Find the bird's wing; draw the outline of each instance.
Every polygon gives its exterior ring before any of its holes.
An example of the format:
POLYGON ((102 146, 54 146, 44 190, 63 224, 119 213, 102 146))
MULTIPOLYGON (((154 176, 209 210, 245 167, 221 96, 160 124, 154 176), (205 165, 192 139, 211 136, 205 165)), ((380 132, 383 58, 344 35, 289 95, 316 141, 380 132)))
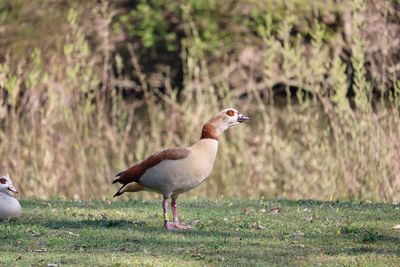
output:
POLYGON ((152 155, 138 164, 133 166, 128 169, 117 174, 115 179, 112 183, 120 183, 125 185, 132 182, 139 182, 140 177, 150 168, 155 166, 164 160, 177 160, 185 158, 190 154, 190 150, 186 148, 170 148, 172 149, 167 149, 152 155))

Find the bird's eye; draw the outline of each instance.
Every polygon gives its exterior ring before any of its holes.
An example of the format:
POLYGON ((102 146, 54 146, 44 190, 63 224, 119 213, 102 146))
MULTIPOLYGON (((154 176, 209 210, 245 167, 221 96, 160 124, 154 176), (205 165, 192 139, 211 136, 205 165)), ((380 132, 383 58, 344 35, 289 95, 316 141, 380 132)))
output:
POLYGON ((231 117, 234 116, 235 113, 234 110, 228 110, 227 109, 226 114, 231 117))
POLYGON ((0 181, 1 184, 6 184, 7 180, 3 178, 1 178, 0 181))

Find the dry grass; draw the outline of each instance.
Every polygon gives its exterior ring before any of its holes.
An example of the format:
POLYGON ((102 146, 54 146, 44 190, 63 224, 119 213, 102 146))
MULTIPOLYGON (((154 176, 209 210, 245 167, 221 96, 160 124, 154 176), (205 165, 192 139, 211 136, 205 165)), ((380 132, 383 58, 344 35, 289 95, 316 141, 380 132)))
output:
MULTIPOLYGON (((312 41, 306 45, 291 37, 292 26, 289 19, 279 26, 277 35, 272 34, 271 18, 267 17, 259 29, 264 45, 261 86, 253 84, 250 70, 247 86, 241 90, 231 91, 229 85, 229 66, 221 70, 217 81, 212 76, 207 63, 199 50, 200 37, 196 34, 196 24, 188 24, 187 31, 193 35, 193 42, 183 47, 184 84, 180 94, 170 83, 168 72, 162 73, 165 91, 161 93, 149 85, 133 49, 129 49, 131 61, 143 92, 143 98, 128 102, 123 95, 125 77, 120 72, 122 61, 120 56, 109 53, 108 33, 104 33, 100 51, 92 51, 77 19, 77 13, 72 9, 68 16, 71 29, 65 38, 61 54, 48 61, 43 60, 40 50, 35 50, 28 61, 15 66, 7 58, 0 66, 0 168, 2 172, 9 172, 25 197, 47 198, 57 196, 72 198, 108 198, 114 190, 110 183, 115 172, 143 159, 146 155, 166 147, 190 145, 198 139, 202 123, 223 107, 234 106, 252 118, 252 123, 231 129, 221 141, 217 163, 211 177, 194 192, 196 196, 217 197, 223 195, 233 197, 256 197, 260 196, 294 198, 337 199, 357 198, 384 201, 399 201, 400 179, 400 125, 399 117, 400 97, 400 83, 393 84, 394 90, 382 97, 373 97, 374 85, 369 81, 365 68, 365 40, 362 35, 363 17, 356 15, 363 12, 363 2, 354 1, 352 26, 352 66, 354 85, 350 94, 348 70, 337 51, 330 51, 324 44, 326 29, 316 21, 311 33, 312 41), (294 88, 303 88, 285 98, 272 96, 278 84, 285 93, 294 88)), ((98 12, 105 30, 110 22, 105 4, 98 12)))

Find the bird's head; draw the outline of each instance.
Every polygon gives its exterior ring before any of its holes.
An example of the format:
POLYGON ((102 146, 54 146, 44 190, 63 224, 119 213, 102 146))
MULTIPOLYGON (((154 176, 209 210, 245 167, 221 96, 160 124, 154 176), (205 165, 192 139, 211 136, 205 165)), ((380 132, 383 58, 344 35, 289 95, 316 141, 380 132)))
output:
POLYGON ((14 187, 10 178, 11 177, 5 176, 0 176, 0 192, 6 192, 10 191, 11 192, 18 193, 18 192, 15 187, 14 187))
POLYGON ((230 127, 238 124, 244 122, 249 121, 249 117, 242 114, 233 108, 228 108, 221 111, 208 121, 207 121, 203 127, 202 134, 201 138, 209 138, 218 140, 219 135, 221 134, 230 127))

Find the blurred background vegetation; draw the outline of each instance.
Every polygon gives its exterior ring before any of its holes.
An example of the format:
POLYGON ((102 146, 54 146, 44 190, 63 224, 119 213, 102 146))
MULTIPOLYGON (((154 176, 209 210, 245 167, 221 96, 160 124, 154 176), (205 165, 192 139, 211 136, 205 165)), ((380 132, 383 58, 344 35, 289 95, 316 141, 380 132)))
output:
MULTIPOLYGON (((114 174, 162 148, 190 145, 199 138, 202 123, 223 107, 235 107, 252 118, 252 122, 230 130, 221 140, 219 155, 212 176, 189 196, 208 197, 261 197, 331 199, 346 199, 353 198, 376 201, 400 201, 400 0, 263 0, 173 0, 64 1, 60 0, 0 0, 0 173, 10 173, 24 197, 48 198, 56 196, 79 199, 109 198, 115 189, 110 183, 114 174)), ((150 193, 139 194, 130 197, 153 197, 150 193)))

